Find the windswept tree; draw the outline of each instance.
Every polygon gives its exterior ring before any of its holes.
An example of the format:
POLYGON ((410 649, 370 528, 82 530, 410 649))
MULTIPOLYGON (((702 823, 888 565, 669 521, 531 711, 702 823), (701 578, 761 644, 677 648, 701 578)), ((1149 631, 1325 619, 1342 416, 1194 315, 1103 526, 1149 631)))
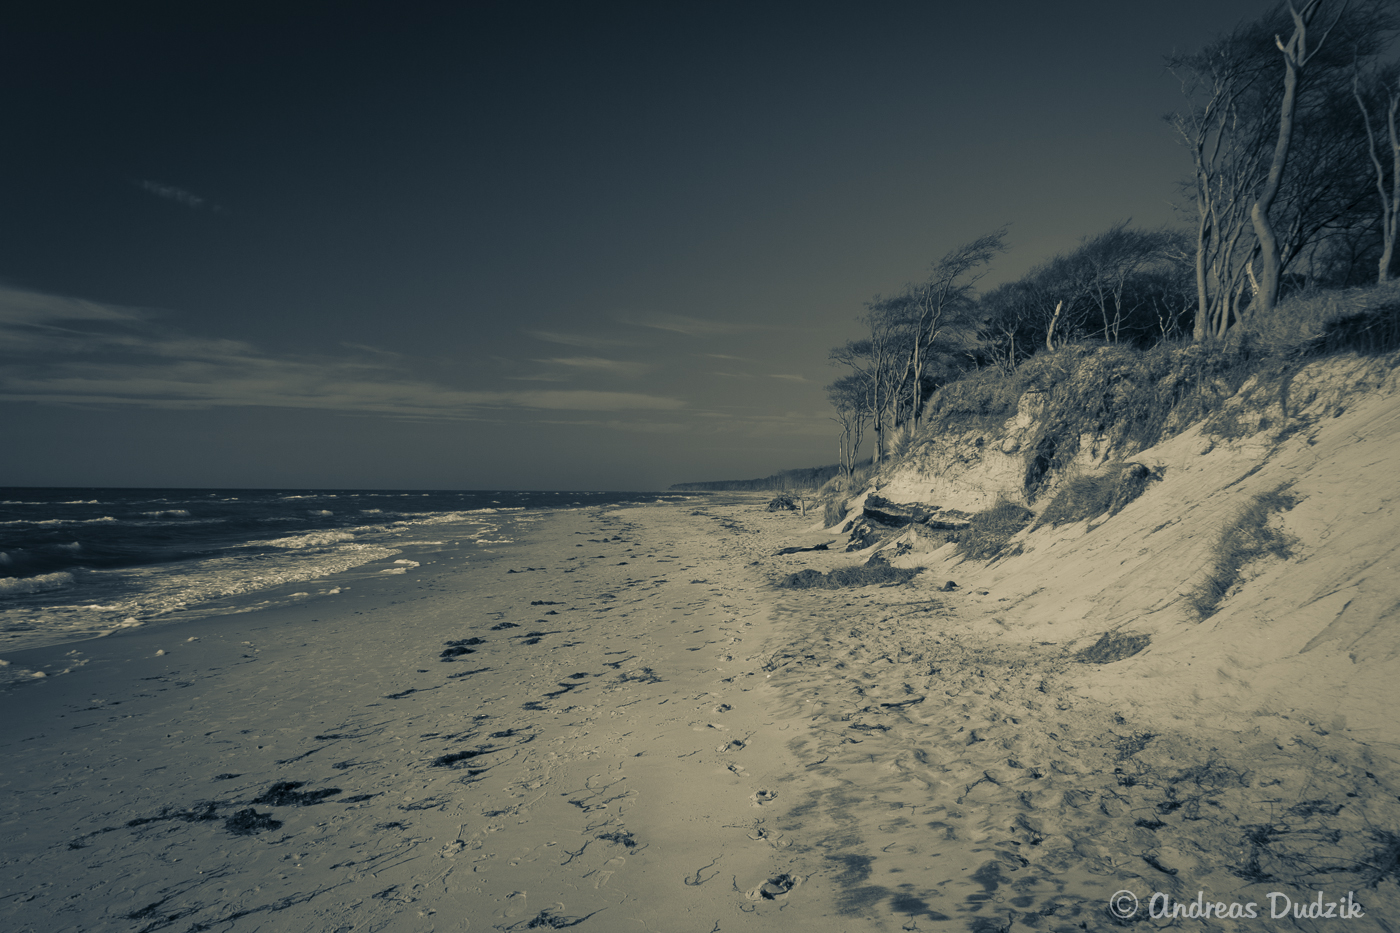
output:
POLYGON ((867 303, 859 319, 869 335, 831 350, 830 359, 850 367, 860 379, 868 400, 867 412, 875 443, 873 461, 877 465, 884 461, 887 445, 887 429, 907 425, 913 430, 940 356, 976 334, 971 294, 984 266, 1003 249, 1005 230, 999 230, 956 248, 932 264, 929 278, 890 297, 878 296, 867 303))
POLYGON ((865 425, 869 418, 870 389, 867 378, 862 373, 851 373, 839 378, 827 387, 827 395, 836 412, 833 418, 841 429, 838 439, 840 467, 846 476, 852 476, 857 462, 865 425))
POLYGON ((1288 161, 1296 114, 1300 74, 1313 60, 1343 14, 1340 10, 1320 35, 1311 36, 1309 31, 1324 5, 1323 0, 1306 0, 1300 10, 1289 0, 1287 7, 1293 22, 1293 30, 1287 42, 1276 36, 1275 42, 1283 57, 1285 68, 1276 142, 1265 179, 1250 210, 1251 220, 1259 246, 1260 271, 1255 286, 1257 290, 1254 300, 1257 310, 1266 313, 1272 312, 1277 304, 1283 262, 1280 244, 1271 211, 1281 189, 1283 176, 1288 161))
POLYGON ((1390 0, 1306 0, 1301 8, 1287 3, 1257 21, 1246 23, 1194 53, 1168 58, 1168 67, 1180 79, 1188 107, 1168 117, 1193 159, 1193 177, 1188 185, 1197 207, 1196 268, 1197 312, 1192 334, 1197 341, 1221 336, 1245 315, 1273 309, 1293 263, 1306 264, 1330 239, 1354 235, 1361 225, 1357 166, 1366 158, 1360 122, 1341 119, 1356 63, 1373 59, 1386 45, 1396 26, 1390 0))
POLYGON ((1397 130, 1397 114, 1400 110, 1400 67, 1392 65, 1370 75, 1363 90, 1362 76, 1358 70, 1353 79, 1353 95, 1360 109, 1367 142, 1367 154, 1374 170, 1375 190, 1379 200, 1382 249, 1378 264, 1378 283, 1385 283, 1390 279, 1397 233, 1397 224, 1400 220, 1400 134, 1397 130), (1385 140, 1389 147, 1389 159, 1382 159, 1382 143, 1378 141, 1381 129, 1379 115, 1382 111, 1385 115, 1385 140), (1377 112, 1377 118, 1373 125, 1371 113, 1374 108, 1377 112))
POLYGON ((913 430, 917 429, 926 382, 941 345, 964 345, 977 331, 972 299, 975 284, 984 276, 987 264, 1005 249, 1006 228, 1002 228, 953 249, 932 264, 929 277, 923 282, 907 287, 904 305, 908 316, 909 346, 900 385, 908 394, 908 413, 913 430))

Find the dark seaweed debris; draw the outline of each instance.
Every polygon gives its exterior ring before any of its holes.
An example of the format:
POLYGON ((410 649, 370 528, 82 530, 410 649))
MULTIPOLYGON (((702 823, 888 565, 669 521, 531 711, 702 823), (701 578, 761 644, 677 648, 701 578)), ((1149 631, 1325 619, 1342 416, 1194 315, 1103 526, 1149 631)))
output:
POLYGON ((321 803, 325 798, 342 793, 340 788, 327 788, 319 790, 302 792, 295 789, 304 786, 305 782, 279 782, 272 785, 262 794, 251 802, 258 804, 264 804, 274 806, 306 806, 321 803))
POLYGON ((261 814, 252 808, 248 808, 239 811, 225 820, 225 830, 234 835, 253 835, 264 831, 277 829, 283 826, 282 822, 271 818, 270 814, 261 814))

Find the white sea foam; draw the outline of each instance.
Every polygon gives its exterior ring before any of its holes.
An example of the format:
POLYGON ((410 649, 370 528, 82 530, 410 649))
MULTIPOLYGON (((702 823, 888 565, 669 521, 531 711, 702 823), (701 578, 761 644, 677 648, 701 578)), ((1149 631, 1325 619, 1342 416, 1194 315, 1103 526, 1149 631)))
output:
POLYGON ((321 531, 275 539, 250 542, 250 545, 294 549, 329 546, 354 540, 354 534, 344 531, 321 531))
POLYGON ((23 578, 0 578, 0 595, 16 595, 36 593, 57 589, 73 582, 73 575, 64 571, 23 578))
POLYGON ((162 510, 142 512, 141 514, 146 517, 156 518, 165 517, 190 517, 190 511, 183 509, 173 509, 169 510, 162 510))
POLYGON ((58 525, 114 522, 118 520, 110 515, 98 518, 73 520, 65 519, 54 519, 34 521, 30 520, 12 520, 0 522, 0 525, 16 525, 20 524, 33 525, 58 525))
POLYGON ((317 517, 328 517, 334 514, 332 511, 326 510, 308 510, 309 515, 317 517))

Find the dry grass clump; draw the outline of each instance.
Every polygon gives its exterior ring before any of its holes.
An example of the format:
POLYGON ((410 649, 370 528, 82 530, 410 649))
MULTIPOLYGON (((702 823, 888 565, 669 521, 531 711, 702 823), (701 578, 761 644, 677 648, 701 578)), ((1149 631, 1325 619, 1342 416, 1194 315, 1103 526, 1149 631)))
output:
POLYGON ((1027 441, 1026 492, 1031 496, 1049 473, 1066 470, 1079 451, 1083 437, 1093 438, 1104 447, 1125 453, 1146 448, 1218 409, 1244 384, 1251 372, 1246 360, 1234 353, 1203 345, 1161 344, 1145 352, 1119 345, 1100 347, 1090 352, 1074 347, 1057 352, 1066 356, 1059 366, 1046 368, 1045 375, 1056 379, 1047 386, 1047 397, 1034 434, 1027 441), (1064 373, 1068 360, 1074 364, 1064 373))
POLYGON ((823 503, 823 521, 824 527, 831 527, 842 521, 847 514, 843 499, 825 499, 823 503))
POLYGON ((1288 492, 1286 484, 1272 491, 1256 495, 1224 528, 1214 548, 1210 568, 1206 577, 1190 595, 1191 605, 1202 619, 1214 613, 1225 596, 1240 578, 1244 567, 1252 561, 1270 555, 1287 558, 1291 554, 1291 542, 1287 535, 1267 524, 1274 513, 1291 509, 1298 500, 1288 492))
POLYGON ((1400 349, 1400 280, 1384 284, 1345 290, 1306 291, 1290 297, 1281 303, 1273 315, 1252 316, 1232 331, 1229 343, 1251 349, 1254 353, 1293 359, 1347 352, 1366 354, 1388 353, 1400 349))
POLYGON ((968 527, 959 533, 956 553, 963 557, 978 560, 988 559, 998 556, 1011 538, 1028 524, 1033 516, 1031 510, 1002 496, 991 508, 975 514, 970 518, 968 527))
POLYGON ((1150 636, 1143 634, 1133 634, 1104 632, 1095 644, 1077 653, 1076 660, 1085 663, 1099 664, 1110 663, 1135 655, 1150 645, 1150 636))
POLYGON ((826 574, 810 569, 787 575, 776 584, 779 588, 802 589, 816 588, 823 589, 832 589, 873 585, 889 585, 906 583, 919 573, 923 568, 902 569, 894 567, 882 560, 872 559, 864 565, 836 570, 826 574))
POLYGON ((1150 483, 1161 478, 1161 474, 1139 463, 1121 462, 1110 465, 1103 473, 1079 476, 1066 482, 1033 524, 1032 530, 1047 525, 1054 527, 1096 517, 1103 514, 1115 515, 1144 492, 1150 483))

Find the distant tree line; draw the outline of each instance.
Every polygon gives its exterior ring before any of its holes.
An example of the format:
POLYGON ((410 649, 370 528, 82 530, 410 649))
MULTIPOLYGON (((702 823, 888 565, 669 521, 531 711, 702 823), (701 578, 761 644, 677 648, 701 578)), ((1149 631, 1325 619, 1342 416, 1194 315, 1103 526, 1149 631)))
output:
POLYGON ((1038 352, 1085 340, 1149 348, 1162 342, 1217 342, 1243 321, 1273 313, 1281 296, 1307 289, 1348 287, 1393 278, 1400 197, 1400 65, 1383 60, 1400 31, 1393 0, 1291 0, 1192 53, 1167 57, 1167 68, 1180 81, 1184 105, 1166 118, 1190 158, 1191 174, 1180 186, 1191 228, 1147 230, 1122 221, 1009 283, 979 294, 975 286, 1005 247, 1006 227, 976 238, 932 263, 925 278, 890 296, 876 295, 860 311, 861 336, 831 350, 830 359, 848 370, 826 388, 838 425, 839 468, 853 474, 865 438, 873 440, 872 462, 882 463, 896 440, 917 430, 925 403, 938 387, 973 370, 993 366, 1008 372, 1038 352))
POLYGON ((833 464, 828 466, 785 470, 759 479, 691 482, 674 484, 670 487, 670 491, 768 491, 796 493, 814 491, 841 472, 841 465, 833 464))

